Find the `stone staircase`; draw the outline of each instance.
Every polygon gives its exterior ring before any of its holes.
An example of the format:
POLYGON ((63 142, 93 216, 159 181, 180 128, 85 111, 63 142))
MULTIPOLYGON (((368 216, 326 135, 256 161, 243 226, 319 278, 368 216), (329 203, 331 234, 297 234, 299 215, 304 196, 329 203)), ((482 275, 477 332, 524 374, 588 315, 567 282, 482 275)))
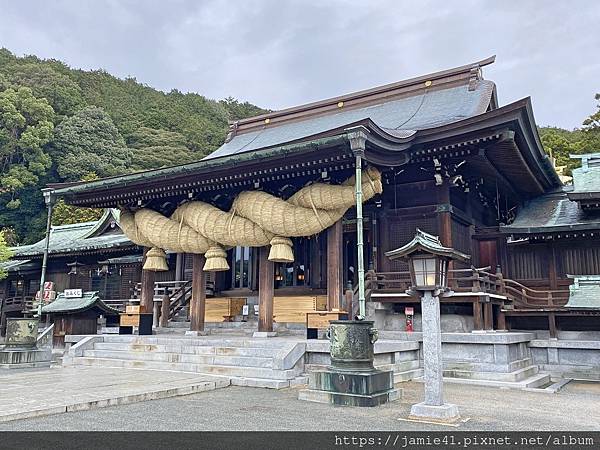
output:
POLYGON ((257 339, 239 337, 225 338, 196 337, 172 335, 139 336, 106 335, 86 337, 70 348, 63 358, 64 365, 134 368, 152 370, 167 370, 198 373, 229 379, 232 385, 261 387, 278 389, 288 387, 292 384, 303 382, 305 343, 283 338, 257 339))
MULTIPOLYGON (((204 329, 208 335, 230 335, 251 337, 258 329, 258 323, 255 319, 244 322, 239 321, 231 322, 206 322, 204 329)), ((174 320, 169 322, 168 327, 160 327, 156 329, 157 334, 176 334, 183 335, 186 331, 190 329, 190 322, 185 320, 174 320)), ((274 330, 281 336, 297 336, 300 338, 306 336, 306 330, 303 325, 294 328, 295 324, 274 323, 274 330)))
POLYGON ((541 373, 538 366, 533 364, 531 358, 527 358, 513 362, 515 368, 510 372, 480 372, 466 369, 459 367, 452 367, 452 364, 447 365, 444 371, 444 381, 458 383, 518 389, 540 389, 551 385, 552 383, 550 375, 546 373, 541 373))

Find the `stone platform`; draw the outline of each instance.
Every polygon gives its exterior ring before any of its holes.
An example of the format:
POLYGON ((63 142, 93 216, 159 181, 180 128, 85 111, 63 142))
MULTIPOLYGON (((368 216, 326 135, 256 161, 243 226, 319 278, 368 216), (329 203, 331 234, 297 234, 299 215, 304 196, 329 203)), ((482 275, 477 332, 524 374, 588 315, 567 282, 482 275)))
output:
POLYGON ((46 369, 0 372, 0 397, 2 406, 0 410, 0 422, 92 409, 191 394, 207 391, 229 386, 229 379, 195 374, 160 371, 149 371, 118 368, 54 367, 46 369))

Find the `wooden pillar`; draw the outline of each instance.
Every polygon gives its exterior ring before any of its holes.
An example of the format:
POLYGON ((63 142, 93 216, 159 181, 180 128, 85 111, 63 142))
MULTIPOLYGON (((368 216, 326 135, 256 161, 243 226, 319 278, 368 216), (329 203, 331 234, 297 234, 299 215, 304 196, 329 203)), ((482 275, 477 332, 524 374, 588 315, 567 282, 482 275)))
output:
POLYGON ((442 244, 447 247, 452 247, 452 241, 451 214, 449 210, 450 204, 450 198, 449 185, 446 181, 444 184, 438 187, 437 197, 439 206, 443 209, 439 214, 439 235, 442 244))
POLYGON ((328 310, 339 310, 341 301, 343 283, 342 272, 343 232, 342 221, 339 220, 327 230, 327 284, 328 306, 328 310))
POLYGON ((170 310, 170 300, 169 296, 166 292, 162 299, 161 307, 160 320, 160 326, 165 328, 168 327, 169 316, 170 310))
MULTIPOLYGON (((155 272, 143 269, 142 270, 141 282, 140 305, 140 309, 142 313, 153 313, 153 305, 155 282, 155 272)), ((143 261, 145 262, 146 255, 148 249, 145 249, 143 261)))
POLYGON ((478 298, 478 300, 474 301, 473 304, 473 311, 474 329, 477 330, 482 330, 483 328, 482 315, 482 308, 481 303, 478 298))
POLYGON ((549 333, 551 338, 557 338, 557 333, 556 318, 554 313, 549 313, 548 317, 549 327, 549 333))
POLYGON ((549 246, 547 251, 548 255, 549 276, 550 290, 554 290, 558 289, 558 279, 556 259, 556 254, 554 246, 549 246))
POLYGON ((190 331, 204 331, 205 312, 206 290, 206 278, 205 273, 203 270, 206 260, 204 255, 192 254, 192 261, 193 270, 192 277, 192 297, 190 303, 190 331))
POLYGON ((503 310, 502 312, 502 306, 499 306, 498 310, 497 323, 497 329, 502 331, 507 330, 506 325, 506 316, 504 312, 503 310))
POLYGON ((484 303, 483 307, 484 325, 484 329, 487 330, 493 330, 493 304, 490 302, 486 302, 488 303, 484 303))
POLYGON ((181 253, 177 253, 176 255, 175 276, 175 281, 179 281, 183 280, 184 276, 184 270, 185 254, 181 253))
POLYGON ((265 246, 260 248, 259 253, 259 317, 258 332, 269 332, 273 331, 273 308, 274 286, 274 263, 268 260, 269 248, 265 246))
POLYGON ((385 252, 392 250, 390 242, 390 220, 386 214, 382 212, 378 221, 380 242, 379 245, 379 258, 380 258, 378 267, 381 272, 391 272, 391 262, 389 258, 385 256, 385 252))

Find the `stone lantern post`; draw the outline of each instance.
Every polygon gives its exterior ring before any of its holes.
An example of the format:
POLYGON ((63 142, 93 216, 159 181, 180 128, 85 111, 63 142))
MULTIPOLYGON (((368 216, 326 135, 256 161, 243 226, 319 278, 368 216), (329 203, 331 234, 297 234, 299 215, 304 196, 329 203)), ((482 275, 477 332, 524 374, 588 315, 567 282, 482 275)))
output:
POLYGON ((403 259, 408 261, 411 278, 412 288, 407 292, 412 295, 417 294, 421 296, 424 372, 425 390, 424 401, 412 406, 410 416, 414 419, 448 422, 454 422, 460 419, 459 411, 456 405, 444 403, 443 394, 443 374, 439 296, 447 291, 448 279, 448 264, 451 260, 468 261, 470 256, 441 245, 439 238, 417 229, 416 235, 411 242, 400 248, 386 253, 391 260, 403 259))

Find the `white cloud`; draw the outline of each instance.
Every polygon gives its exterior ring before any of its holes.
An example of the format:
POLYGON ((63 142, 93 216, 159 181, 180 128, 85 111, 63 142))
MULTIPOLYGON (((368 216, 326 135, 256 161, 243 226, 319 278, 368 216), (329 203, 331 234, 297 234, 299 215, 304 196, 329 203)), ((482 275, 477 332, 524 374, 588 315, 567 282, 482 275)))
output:
POLYGON ((498 84, 500 101, 504 104, 531 95, 538 123, 575 127, 594 110, 593 94, 600 91, 598 63, 600 4, 596 2, 543 2, 528 0, 509 2, 466 0, 460 2, 434 1, 306 1, 248 0, 243 2, 175 0, 165 1, 106 0, 38 1, 4 2, 0 19, 0 44, 19 54, 36 54, 41 57, 62 59, 72 66, 86 69, 103 68, 119 76, 134 76, 140 81, 164 90, 194 91, 213 99, 230 95, 265 107, 277 109, 467 63, 494 54, 498 54, 497 63, 485 70, 485 76, 498 84))

